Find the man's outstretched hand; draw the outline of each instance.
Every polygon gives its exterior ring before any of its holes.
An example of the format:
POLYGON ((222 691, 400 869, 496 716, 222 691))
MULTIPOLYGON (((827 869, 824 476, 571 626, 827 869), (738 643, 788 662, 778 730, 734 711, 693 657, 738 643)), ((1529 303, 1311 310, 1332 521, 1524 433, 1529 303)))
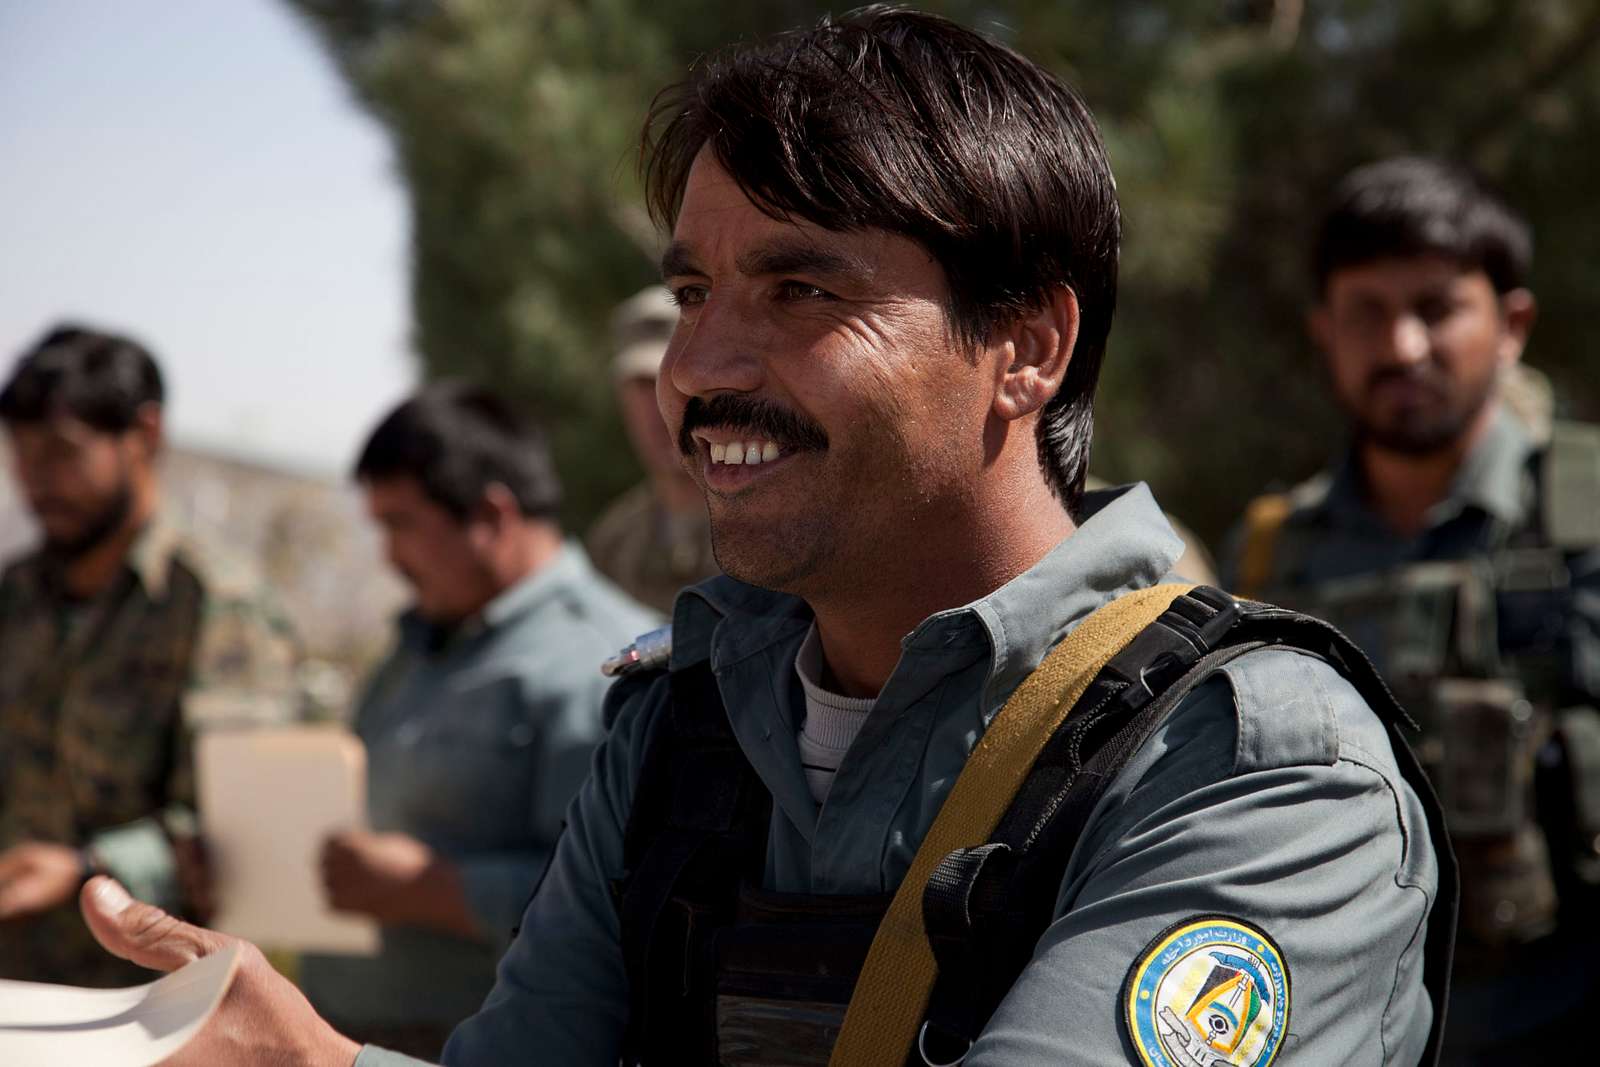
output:
MULTIPOLYGON (((320 1018, 295 986, 276 972, 254 945, 243 943, 239 968, 221 1006, 199 1034, 166 1063, 172 1067, 246 1067, 271 1064, 275 1067, 352 1067, 360 1048, 320 1018)), ((80 905, 87 924, 100 944, 117 956, 165 973, 234 943, 236 939, 182 922, 156 907, 133 900, 116 881, 100 875, 85 884, 80 894, 80 905)))

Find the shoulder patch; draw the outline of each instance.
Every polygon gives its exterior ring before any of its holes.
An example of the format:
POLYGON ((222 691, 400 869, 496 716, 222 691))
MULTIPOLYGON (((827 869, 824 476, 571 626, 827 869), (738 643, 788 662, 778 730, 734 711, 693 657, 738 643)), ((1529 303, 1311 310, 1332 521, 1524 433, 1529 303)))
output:
POLYGON ((1226 915, 1196 915, 1172 925, 1150 942, 1131 966, 1122 991, 1122 1016, 1139 1062, 1146 1067, 1264 1067, 1272 1062, 1287 1033, 1291 997, 1289 967, 1275 941, 1256 925, 1226 915))

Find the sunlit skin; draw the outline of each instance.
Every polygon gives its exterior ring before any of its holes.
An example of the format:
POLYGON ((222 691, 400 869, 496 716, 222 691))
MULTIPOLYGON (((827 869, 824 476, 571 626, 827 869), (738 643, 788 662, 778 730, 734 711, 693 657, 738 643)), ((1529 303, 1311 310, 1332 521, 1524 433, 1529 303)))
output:
POLYGON ((746 425, 695 428, 684 467, 706 493, 718 563, 731 574, 753 584, 802 596, 815 612, 829 672, 846 693, 878 692, 899 657, 899 640, 928 615, 986 594, 1030 567, 1074 529, 1040 469, 1034 435, 1038 412, 1060 386, 1077 333, 1077 304, 1063 289, 1039 312, 1005 328, 974 352, 955 339, 945 311, 948 292, 943 269, 919 244, 882 231, 839 233, 802 221, 778 221, 762 213, 705 152, 692 169, 662 274, 681 309, 656 388, 663 416, 677 439, 690 400, 735 394, 777 406, 826 433, 825 450, 796 452, 781 440, 779 458, 756 466, 713 465, 710 446, 752 437, 746 425))
POLYGON ((1491 423, 1497 409, 1499 377, 1519 360, 1537 313, 1533 294, 1522 288, 1498 295, 1487 275, 1441 254, 1385 258, 1338 270, 1330 276, 1322 299, 1310 315, 1311 334, 1325 355, 1336 396, 1354 425, 1358 454, 1372 507, 1397 532, 1412 536, 1425 526, 1427 512, 1445 497, 1461 463, 1491 423))

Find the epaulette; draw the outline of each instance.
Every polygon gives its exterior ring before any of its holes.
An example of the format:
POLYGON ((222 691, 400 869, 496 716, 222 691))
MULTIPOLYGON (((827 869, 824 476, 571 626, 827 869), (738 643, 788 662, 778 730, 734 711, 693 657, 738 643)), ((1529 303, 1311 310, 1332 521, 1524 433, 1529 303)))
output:
POLYGON ((606 677, 623 677, 646 671, 665 668, 670 658, 672 647, 672 628, 670 624, 641 635, 614 656, 602 662, 601 671, 606 677))

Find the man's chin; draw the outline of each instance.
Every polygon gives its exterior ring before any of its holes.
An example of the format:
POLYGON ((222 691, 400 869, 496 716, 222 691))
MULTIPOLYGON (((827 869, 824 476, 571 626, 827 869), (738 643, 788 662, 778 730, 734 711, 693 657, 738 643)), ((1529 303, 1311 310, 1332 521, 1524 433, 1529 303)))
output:
POLYGON ((1360 436, 1365 442, 1382 450, 1409 457, 1424 457, 1451 450, 1467 431, 1469 423, 1458 420, 1430 419, 1396 419, 1381 423, 1364 425, 1360 436))
POLYGON ((720 525, 712 518, 712 550, 719 568, 726 574, 750 585, 776 592, 804 596, 807 576, 815 572, 814 551, 799 539, 769 530, 756 531, 733 529, 726 523, 720 525))

